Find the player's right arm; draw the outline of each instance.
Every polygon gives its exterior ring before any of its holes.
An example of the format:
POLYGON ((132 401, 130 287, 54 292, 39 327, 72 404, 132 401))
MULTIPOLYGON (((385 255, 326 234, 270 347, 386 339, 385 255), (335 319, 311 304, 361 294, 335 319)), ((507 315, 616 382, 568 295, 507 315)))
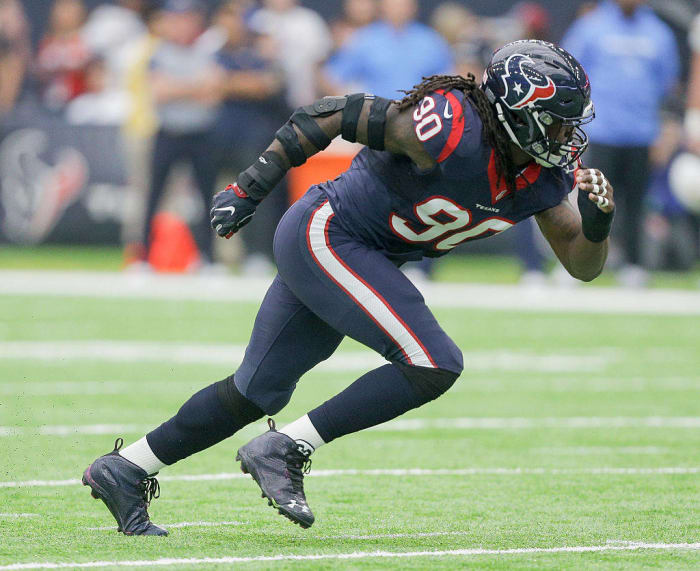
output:
POLYGON ((584 281, 592 281, 602 272, 608 253, 608 237, 611 227, 615 210, 614 189, 600 170, 579 168, 576 172, 576 181, 579 187, 578 202, 578 212, 566 197, 559 205, 536 214, 536 220, 543 234, 547 239, 560 262, 574 278, 584 281))
MULTIPOLYGON (((425 151, 422 143, 418 140, 412 119, 413 109, 409 108, 399 110, 398 102, 391 101, 385 113, 383 147, 374 143, 369 134, 369 119, 374 99, 366 99, 363 104, 357 122, 357 129, 354 138, 350 137, 346 140, 360 143, 378 149, 409 156, 419 168, 431 168, 435 163, 434 159, 425 151)), ((342 112, 337 112, 325 117, 321 116, 313 118, 317 124, 331 140, 338 136, 342 136, 342 112)), ((320 151, 294 124, 294 128, 307 158, 320 151)), ((276 152, 285 157, 288 168, 298 165, 292 165, 280 140, 276 138, 267 150, 276 152)))
POLYGON ((317 101, 312 105, 297 109, 287 123, 277 132, 276 137, 255 163, 239 175, 238 182, 215 196, 211 213, 212 226, 220 236, 228 238, 250 221, 258 204, 276 185, 292 167, 301 165, 310 157, 326 148, 335 137, 340 136, 349 141, 361 143, 375 149, 408 156, 422 170, 427 170, 435 166, 435 161, 425 150, 418 138, 414 127, 411 108, 399 109, 398 102, 359 94, 349 96, 326 98, 317 101))

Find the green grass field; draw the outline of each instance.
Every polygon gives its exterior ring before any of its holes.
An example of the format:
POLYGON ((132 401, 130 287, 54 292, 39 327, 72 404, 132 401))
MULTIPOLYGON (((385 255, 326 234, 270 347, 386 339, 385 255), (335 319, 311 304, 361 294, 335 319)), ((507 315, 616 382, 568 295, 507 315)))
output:
MULTIPOLYGON (((4 295, 0 304, 0 569, 38 568, 40 563, 112 567, 139 566, 168 557, 177 569, 246 568, 286 569, 435 568, 700 568, 700 329, 697 316, 590 315, 570 313, 511 313, 457 309, 435 310, 439 320, 465 353, 465 374, 444 397, 380 429, 345 437, 318 451, 305 489, 317 519, 312 529, 303 531, 269 509, 251 478, 239 477, 235 449, 263 429, 261 423, 161 473, 161 496, 149 510, 156 523, 172 524, 169 538, 125 537, 117 532, 109 512, 76 482, 91 459, 110 450, 117 435, 130 442, 172 415, 192 392, 235 371, 240 348, 246 343, 257 306, 237 303, 4 295), (236 345, 229 361, 221 344, 236 345)), ((294 419, 362 375, 363 347, 348 341, 340 349, 351 357, 350 364, 310 372, 301 382, 290 405, 276 418, 279 424, 294 419)))

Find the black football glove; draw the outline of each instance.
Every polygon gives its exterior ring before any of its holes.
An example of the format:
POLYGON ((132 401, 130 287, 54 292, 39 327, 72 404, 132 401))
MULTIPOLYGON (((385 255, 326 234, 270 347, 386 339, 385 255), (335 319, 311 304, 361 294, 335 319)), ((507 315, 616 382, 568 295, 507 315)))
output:
POLYGON ((249 197, 247 193, 240 188, 237 184, 226 186, 226 189, 216 194, 213 198, 212 202, 213 206, 210 212, 211 222, 211 226, 217 233, 221 237, 229 238, 244 226, 251 220, 260 201, 255 200, 249 197))

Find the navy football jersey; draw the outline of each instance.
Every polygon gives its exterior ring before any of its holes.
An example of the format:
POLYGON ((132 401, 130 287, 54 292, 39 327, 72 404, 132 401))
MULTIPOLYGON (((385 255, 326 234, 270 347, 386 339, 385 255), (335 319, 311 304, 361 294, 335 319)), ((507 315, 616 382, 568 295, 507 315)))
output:
POLYGON ((413 111, 414 128, 425 149, 438 163, 432 170, 422 171, 406 156, 364 148, 354 159, 349 169, 336 179, 319 185, 328 198, 340 224, 351 234, 398 261, 419 259, 423 256, 435 257, 443 255, 462 242, 487 237, 503 231, 536 213, 558 205, 574 187, 574 175, 559 169, 545 169, 533 161, 524 167, 517 179, 517 191, 509 192, 496 173, 494 151, 482 138, 482 121, 469 99, 463 110, 464 97, 461 91, 440 91, 427 95, 413 111))

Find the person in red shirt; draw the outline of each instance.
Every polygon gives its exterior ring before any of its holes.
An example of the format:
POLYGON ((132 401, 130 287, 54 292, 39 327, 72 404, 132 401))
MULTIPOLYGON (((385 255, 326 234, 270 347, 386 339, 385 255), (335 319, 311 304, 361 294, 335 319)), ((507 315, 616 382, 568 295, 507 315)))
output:
POLYGON ((40 43, 36 63, 36 70, 42 89, 42 98, 47 107, 56 110, 62 109, 69 101, 86 91, 85 74, 90 55, 80 33, 86 14, 82 0, 56 0, 51 13, 48 31, 40 43))

